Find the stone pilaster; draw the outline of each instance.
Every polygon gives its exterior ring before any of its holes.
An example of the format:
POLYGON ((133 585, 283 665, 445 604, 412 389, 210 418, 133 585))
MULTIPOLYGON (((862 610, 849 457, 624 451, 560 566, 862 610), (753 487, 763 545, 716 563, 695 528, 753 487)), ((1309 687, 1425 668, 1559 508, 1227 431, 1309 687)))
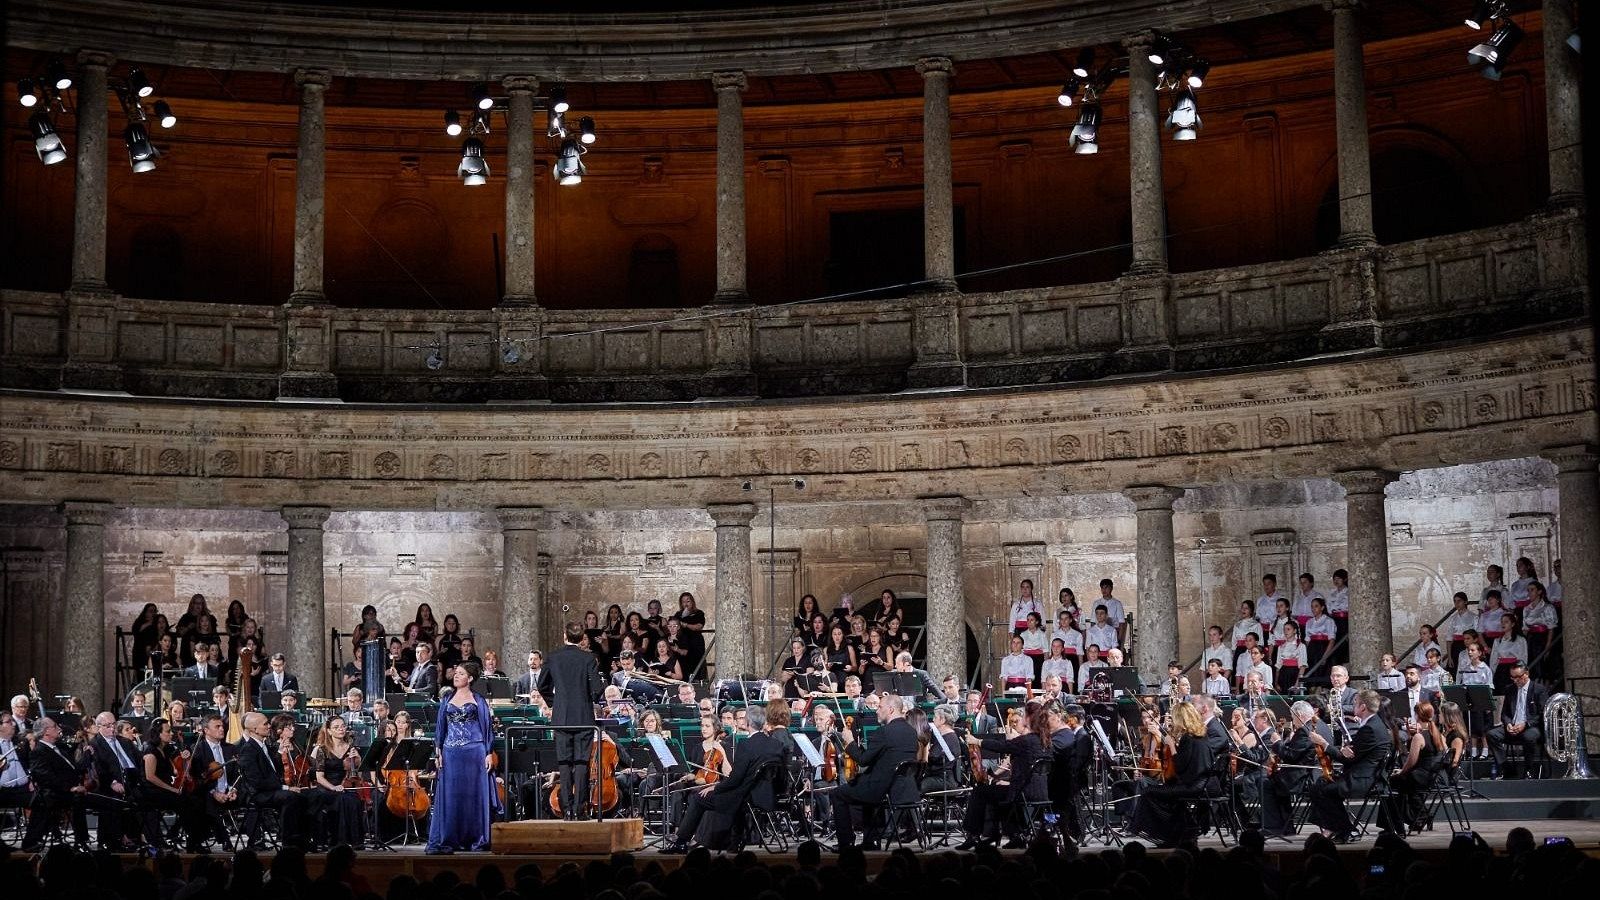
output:
POLYGON ((320 305, 326 302, 324 289, 325 241, 325 170, 326 148, 325 93, 331 81, 331 74, 324 70, 296 70, 294 77, 300 91, 296 185, 293 288, 288 301, 291 305, 320 305))
POLYGON ((110 502, 72 502, 61 505, 66 521, 66 553, 64 579, 63 635, 57 640, 68 662, 62 669, 60 692, 82 697, 91 715, 107 706, 110 685, 105 680, 106 654, 106 627, 104 596, 104 563, 105 525, 112 511, 110 502))
POLYGON ((928 290, 937 292, 958 290, 955 278, 953 177, 950 120, 950 81, 953 70, 952 61, 946 57, 928 57, 917 60, 916 69, 924 81, 924 211, 925 233, 925 278, 928 290))
MULTIPOLYGON (((1595 651, 1600 645, 1600 467, 1600 449, 1592 445, 1578 445, 1549 449, 1542 454, 1558 468, 1558 495, 1559 558, 1562 562, 1563 601, 1561 619, 1566 675, 1570 677, 1600 677, 1600 655, 1595 651)), ((1594 733, 1600 724, 1591 704, 1586 704, 1585 710, 1590 733, 1594 733)), ((1580 688, 1588 693, 1596 693, 1592 689, 1580 688)))
POLYGON ((965 683, 967 668, 965 656, 963 562, 963 520, 972 502, 958 495, 921 498, 927 529, 927 596, 926 669, 935 680, 940 680, 953 673, 965 683))
POLYGON ((112 54, 86 49, 77 56, 76 91, 76 161, 74 207, 74 228, 71 267, 70 290, 77 292, 103 292, 107 290, 106 272, 108 187, 107 172, 109 127, 107 71, 114 61, 112 54))
POLYGON ((1157 485, 1128 487, 1121 493, 1135 504, 1137 524, 1136 550, 1137 593, 1133 663, 1147 682, 1158 681, 1165 676, 1167 663, 1178 656, 1178 607, 1174 535, 1174 502, 1185 494, 1183 489, 1157 485))
POLYGON ((717 193, 716 295, 716 302, 737 303, 748 300, 745 189, 745 148, 742 95, 748 85, 744 72, 714 72, 711 81, 717 97, 717 152, 716 161, 717 193))
POLYGON ((1392 622, 1385 489, 1396 477, 1395 473, 1377 468, 1338 472, 1331 477, 1347 492, 1347 554, 1345 567, 1349 574, 1349 622, 1351 674, 1370 674, 1378 671, 1381 654, 1395 651, 1392 622))
POLYGON ((1329 0, 1327 4, 1333 16, 1334 50, 1335 106, 1340 231, 1338 243, 1342 247, 1365 247, 1376 243, 1373 225, 1368 128, 1364 74, 1364 53, 1356 14, 1361 0, 1329 0))
POLYGON ((1572 0, 1543 0, 1542 27, 1550 194, 1548 204, 1557 207, 1578 205, 1583 202, 1584 190, 1580 101, 1581 70, 1578 56, 1565 42, 1574 30, 1572 0))
POLYGON ((503 541, 501 584, 501 660, 524 660, 528 651, 534 649, 549 649, 540 646, 544 629, 544 619, 537 572, 539 533, 544 521, 544 510, 539 507, 501 507, 495 510, 501 525, 503 541))
POLYGON ((534 95, 539 82, 531 76, 507 76, 502 82, 508 93, 505 216, 506 249, 505 266, 505 295, 501 300, 501 306, 530 306, 536 304, 535 271, 535 222, 534 95))
POLYGON ((751 523, 757 511, 754 503, 709 504, 708 511, 715 523, 715 594, 711 608, 712 626, 715 630, 715 675, 720 678, 733 678, 755 673, 753 650, 751 563, 751 523))
POLYGON ((1129 56, 1129 133, 1132 261, 1129 275, 1149 275, 1167 273, 1166 221, 1160 138, 1161 120, 1155 86, 1155 68, 1148 55, 1154 44, 1154 33, 1142 32, 1125 41, 1129 56))
POLYGON ((330 689, 327 652, 329 635, 326 625, 324 593, 324 526, 331 513, 327 507, 309 506, 286 506, 280 511, 288 526, 287 620, 288 626, 286 653, 290 667, 297 675, 308 697, 328 697, 330 689))

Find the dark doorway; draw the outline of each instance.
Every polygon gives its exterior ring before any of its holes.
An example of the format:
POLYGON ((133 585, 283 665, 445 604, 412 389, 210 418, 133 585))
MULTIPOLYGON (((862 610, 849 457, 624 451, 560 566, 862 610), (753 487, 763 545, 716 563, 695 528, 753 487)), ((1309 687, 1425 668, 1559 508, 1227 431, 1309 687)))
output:
POLYGON ((144 299, 169 300, 182 299, 180 277, 183 262, 182 239, 174 228, 164 224, 147 223, 137 227, 130 236, 129 268, 125 279, 127 296, 144 299))
MULTIPOLYGON (((828 291, 832 293, 867 291, 873 296, 901 296, 911 292, 910 286, 922 281, 924 276, 924 220, 922 207, 837 211, 830 214, 829 257, 826 267, 828 291)), ((965 271, 963 208, 957 206, 954 211, 955 270, 965 271)))
MULTIPOLYGON (((1468 230, 1486 224, 1472 202, 1476 194, 1453 162, 1429 150, 1412 146, 1394 146, 1375 152, 1371 166, 1374 229, 1378 243, 1391 244, 1468 230)), ((1333 246, 1339 235, 1338 187, 1336 180, 1324 197, 1317 216, 1317 246, 1322 249, 1333 246)))
MULTIPOLYGON (((905 627, 921 629, 912 650, 914 663, 917 667, 926 668, 926 598, 922 596, 896 595, 896 601, 902 612, 902 623, 905 627)), ((977 684, 982 661, 978 641, 970 626, 963 622, 966 668, 964 684, 970 685, 977 684)), ((875 618, 881 607, 881 601, 876 598, 857 607, 857 612, 869 618, 875 618)), ((929 672, 935 680, 942 680, 947 673, 929 672)))
POLYGON ((667 236, 660 234, 649 234, 638 239, 631 248, 627 286, 628 304, 635 308, 678 305, 680 294, 679 256, 675 243, 667 236))

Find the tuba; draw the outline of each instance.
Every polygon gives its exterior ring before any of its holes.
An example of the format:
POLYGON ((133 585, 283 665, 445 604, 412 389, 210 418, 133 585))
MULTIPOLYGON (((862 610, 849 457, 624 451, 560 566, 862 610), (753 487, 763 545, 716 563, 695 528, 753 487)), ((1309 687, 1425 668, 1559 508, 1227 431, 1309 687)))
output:
POLYGON ((1588 763, 1581 700, 1573 694, 1561 693, 1552 697, 1546 706, 1544 714, 1544 725, 1545 753, 1556 762, 1568 762, 1569 766, 1564 779, 1593 779, 1588 763))

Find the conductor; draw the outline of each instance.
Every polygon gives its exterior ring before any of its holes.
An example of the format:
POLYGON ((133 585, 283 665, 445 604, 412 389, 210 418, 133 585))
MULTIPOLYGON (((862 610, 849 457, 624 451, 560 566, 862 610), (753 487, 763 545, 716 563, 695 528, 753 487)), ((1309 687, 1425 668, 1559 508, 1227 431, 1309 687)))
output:
POLYGON ((594 656, 580 646, 585 634, 582 624, 570 622, 564 628, 564 645, 550 654, 540 672, 537 690, 551 703, 551 724, 558 727, 554 733, 556 758, 559 775, 560 801, 564 819, 579 819, 589 804, 589 761, 595 735, 589 729, 595 725, 594 704, 606 688, 594 656))

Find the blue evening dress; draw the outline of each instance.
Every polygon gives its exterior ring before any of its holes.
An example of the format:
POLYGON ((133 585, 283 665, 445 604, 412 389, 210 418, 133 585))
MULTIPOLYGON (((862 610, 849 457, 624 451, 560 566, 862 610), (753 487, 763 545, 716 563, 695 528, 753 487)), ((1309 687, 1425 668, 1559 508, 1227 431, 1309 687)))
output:
POLYGON ((433 800, 427 847, 428 853, 446 853, 461 850, 481 851, 489 849, 491 816, 498 799, 492 773, 485 770, 484 759, 493 743, 492 720, 488 706, 483 698, 475 695, 473 703, 461 706, 449 702, 441 703, 435 734, 443 764, 438 776, 433 800))

